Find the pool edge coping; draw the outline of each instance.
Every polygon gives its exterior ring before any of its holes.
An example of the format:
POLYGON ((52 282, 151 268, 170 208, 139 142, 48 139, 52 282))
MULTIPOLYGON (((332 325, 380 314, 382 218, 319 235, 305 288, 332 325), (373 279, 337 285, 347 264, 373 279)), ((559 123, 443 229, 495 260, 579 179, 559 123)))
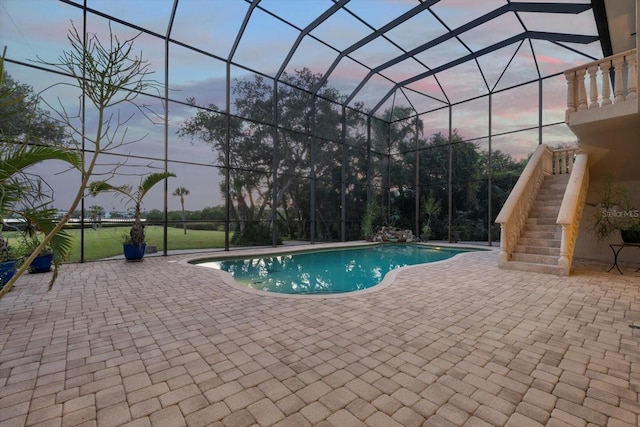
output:
POLYGON ((472 249, 472 251, 460 253, 446 259, 427 263, 410 265, 394 269, 388 272, 379 283, 365 289, 345 292, 322 294, 290 294, 266 291, 249 287, 235 280, 231 274, 223 270, 201 266, 192 262, 207 259, 212 260, 218 259, 240 258, 261 255, 311 251, 329 249, 352 248, 385 244, 380 242, 342 242, 333 243, 293 246, 249 248, 236 250, 232 256, 228 251, 211 253, 200 253, 188 258, 178 261, 179 264, 211 271, 221 279, 223 283, 235 289, 241 290, 250 294, 282 298, 305 299, 332 298, 344 298, 358 296, 387 288, 393 284, 398 274, 408 269, 430 266, 453 261, 462 256, 467 256, 478 252, 499 250, 499 247, 443 243, 414 242, 425 246, 444 247, 455 249, 472 249))

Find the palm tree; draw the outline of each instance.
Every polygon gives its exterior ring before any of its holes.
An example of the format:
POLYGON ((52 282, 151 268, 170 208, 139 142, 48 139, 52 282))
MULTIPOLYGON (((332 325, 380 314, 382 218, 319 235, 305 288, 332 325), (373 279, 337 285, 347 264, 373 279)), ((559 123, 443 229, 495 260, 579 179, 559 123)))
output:
MULTIPOLYGON (((16 141, 5 135, 0 136, 0 220, 12 215, 20 217, 30 227, 32 240, 37 243, 30 254, 24 254, 26 259, 7 283, 0 283, 0 299, 10 290, 13 284, 25 271, 38 254, 45 248, 51 249, 53 255, 54 273, 48 287, 51 287, 57 277, 59 267, 70 252, 73 244, 73 237, 61 228, 65 223, 53 221, 57 210, 50 207, 51 200, 42 189, 43 180, 38 176, 25 172, 29 167, 50 160, 58 160, 68 163, 71 167, 78 168, 82 163, 82 158, 78 153, 63 146, 30 144, 28 131, 24 141, 16 141)), ((4 60, 6 52, 6 47, 0 59, 0 114, 5 118, 12 115, 29 116, 29 111, 22 107, 15 111, 10 111, 13 106, 22 102, 24 98, 15 92, 15 88, 8 88, 5 84, 4 60)), ((0 261, 9 256, 8 244, 3 237, 0 229, 0 261)))
POLYGON ((92 227, 95 231, 101 223, 101 218, 103 214, 104 216, 104 208, 101 206, 95 205, 93 205, 89 207, 89 213, 91 217, 92 223, 92 227))
POLYGON ((178 187, 173 193, 172 195, 180 198, 181 205, 182 211, 182 216, 184 233, 186 236, 187 232, 186 223, 186 218, 184 206, 184 197, 190 194, 189 190, 187 188, 183 187, 178 187))
POLYGON ((113 192, 118 193, 123 196, 126 201, 134 204, 134 223, 130 231, 129 237, 125 243, 136 245, 140 245, 145 243, 144 225, 141 222, 141 207, 144 196, 149 192, 154 185, 170 177, 175 177, 176 175, 170 172, 156 172, 148 175, 142 179, 138 187, 134 189, 134 187, 130 185, 115 186, 105 181, 100 181, 92 182, 89 186, 89 193, 94 196, 102 192, 113 192))
MULTIPOLYGON (((106 164, 101 164, 102 155, 130 142, 125 140, 126 130, 119 136, 126 124, 124 120, 112 119, 112 109, 121 104, 128 103, 143 108, 136 103, 136 98, 150 89, 157 89, 162 86, 148 77, 152 73, 148 62, 134 53, 133 44, 138 36, 121 42, 109 31, 109 43, 103 44, 96 35, 81 34, 73 24, 67 38, 72 47, 61 54, 56 62, 47 62, 39 58, 37 62, 72 77, 85 96, 96 112, 94 137, 85 132, 84 119, 80 128, 77 123, 77 117, 68 114, 66 107, 43 102, 56 116, 56 121, 65 128, 71 140, 70 148, 32 144, 39 141, 18 141, 24 144, 15 144, 0 137, 0 195, 0 214, 33 200, 32 188, 43 180, 29 180, 24 170, 30 165, 51 159, 63 160, 81 173, 82 179, 75 189, 75 196, 65 215, 57 219, 55 209, 49 209, 46 204, 35 205, 35 216, 33 210, 21 212, 26 220, 32 223, 40 222, 38 229, 43 235, 39 244, 25 260, 12 277, 0 291, 0 299, 4 296, 42 250, 49 246, 53 249, 56 266, 55 250, 68 253, 74 239, 63 230, 85 195, 95 171, 106 164), (93 144, 92 149, 84 151, 79 140, 93 144), (48 218, 56 218, 57 223, 48 218)), ((0 88, 0 104, 11 106, 15 101, 12 93, 6 93, 0 88)), ((120 163, 116 163, 105 175, 115 175, 120 163)), ((0 76, 4 76, 4 53, 0 61, 0 76)), ((57 267, 48 286, 53 285, 58 273, 57 267)), ((62 81, 49 87, 72 85, 62 81)), ((90 123, 87 128, 93 127, 90 123)))

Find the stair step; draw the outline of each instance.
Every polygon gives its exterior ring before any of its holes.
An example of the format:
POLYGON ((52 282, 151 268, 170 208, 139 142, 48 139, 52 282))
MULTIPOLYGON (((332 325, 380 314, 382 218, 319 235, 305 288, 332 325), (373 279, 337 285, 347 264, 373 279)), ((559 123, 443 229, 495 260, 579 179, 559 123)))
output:
POLYGON ((565 188, 568 181, 567 182, 563 181, 548 181, 545 179, 540 188, 545 190, 552 189, 561 189, 565 188))
POLYGON ((512 261, 517 261, 535 264, 540 264, 556 266, 558 261, 558 256, 544 255, 534 254, 520 253, 514 252, 512 255, 512 261))
POLYGON ((525 223, 527 225, 531 224, 534 225, 551 225, 556 226, 557 217, 551 217, 549 218, 528 218, 525 223))
POLYGON ((560 247, 535 246, 529 246, 522 244, 518 244, 515 248, 514 255, 515 253, 528 254, 538 255, 553 256, 557 259, 560 255, 560 247))
POLYGON ((571 175, 567 174, 553 174, 545 176, 545 180, 552 181, 563 181, 568 182, 571 175))
POLYGON ((524 246, 531 246, 548 247, 559 248, 562 240, 541 239, 529 238, 525 237, 521 237, 516 244, 524 246))
POLYGON ((545 176, 543 183, 568 183, 570 176, 569 174, 564 174, 562 175, 549 175, 545 176))
POLYGON ((544 207, 549 208, 554 208, 558 210, 559 212, 562 202, 561 200, 539 200, 531 206, 531 210, 538 208, 544 207))
POLYGON ((562 189, 566 187, 568 180, 566 181, 557 181, 551 180, 553 181, 548 181, 545 179, 540 188, 545 190, 554 189, 562 189))
POLYGON ((566 271, 557 265, 560 254, 562 228, 556 224, 562 201, 569 179, 569 175, 552 175, 546 176, 526 220, 514 251, 511 255, 512 259, 508 262, 501 266, 506 269, 558 275, 567 275, 566 271))
POLYGON ((534 207, 541 206, 557 206, 559 207, 561 205, 563 196, 561 197, 552 197, 544 195, 540 195, 534 202, 532 206, 534 207))
POLYGON ((557 219, 557 218, 559 211, 558 209, 544 209, 546 210, 542 210, 536 211, 532 210, 530 213, 529 218, 550 218, 557 219))
POLYGON ((534 202, 532 206, 532 207, 541 206, 556 206, 560 207, 562 202, 562 197, 554 197, 546 196, 542 195, 544 196, 539 196, 534 202))
POLYGON ((523 234, 529 232, 548 232, 561 233, 561 227, 556 224, 548 225, 531 223, 527 223, 523 228, 523 234))
POLYGON ((565 275, 564 270, 556 265, 549 265, 535 264, 524 262, 514 261, 510 261, 506 263, 501 267, 509 270, 513 270, 530 272, 547 274, 560 275, 565 275))
POLYGON ((534 230, 530 230, 525 228, 521 234, 521 238, 532 239, 561 240, 561 232, 554 229, 549 231, 541 230, 540 231, 534 230))

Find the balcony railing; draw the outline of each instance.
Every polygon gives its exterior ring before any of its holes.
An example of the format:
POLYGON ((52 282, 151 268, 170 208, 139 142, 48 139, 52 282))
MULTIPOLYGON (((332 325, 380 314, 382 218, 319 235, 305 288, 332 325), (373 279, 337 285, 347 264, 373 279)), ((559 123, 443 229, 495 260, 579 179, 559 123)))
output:
POLYGON ((636 48, 628 51, 596 61, 565 71, 568 88, 566 113, 568 122, 569 115, 573 112, 600 108, 613 104, 617 104, 625 101, 637 99, 638 84, 637 61, 636 48))

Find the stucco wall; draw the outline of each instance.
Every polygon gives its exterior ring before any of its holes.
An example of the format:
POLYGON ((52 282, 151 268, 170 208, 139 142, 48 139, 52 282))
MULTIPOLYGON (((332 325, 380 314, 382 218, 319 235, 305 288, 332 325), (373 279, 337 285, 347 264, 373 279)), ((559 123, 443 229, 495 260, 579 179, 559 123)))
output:
MULTIPOLYGON (((574 254, 574 259, 594 261, 612 264, 614 259, 612 251, 608 244, 622 243, 619 233, 615 233, 607 238, 599 241, 595 235, 590 231, 590 227, 593 223, 594 217, 603 215, 602 209, 597 206, 600 199, 600 193, 604 180, 604 176, 596 176, 591 178, 587 199, 587 203, 584 209, 583 216, 574 254)), ((625 248, 620 253, 618 258, 619 264, 640 267, 640 248, 625 248)), ((640 208, 640 180, 635 181, 621 181, 620 183, 627 186, 634 207, 640 208)), ((640 158, 636 169, 640 170, 640 158)))

